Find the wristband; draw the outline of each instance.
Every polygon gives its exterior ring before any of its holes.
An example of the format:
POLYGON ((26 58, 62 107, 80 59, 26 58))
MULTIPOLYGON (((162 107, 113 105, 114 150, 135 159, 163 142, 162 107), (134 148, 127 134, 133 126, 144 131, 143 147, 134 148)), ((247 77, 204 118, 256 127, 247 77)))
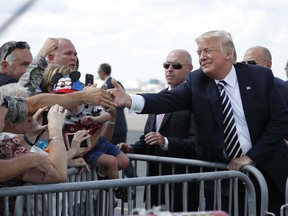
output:
POLYGON ((49 142, 53 140, 59 139, 60 140, 65 140, 63 139, 65 138, 61 137, 54 136, 48 139, 49 142))
POLYGON ((110 122, 109 120, 108 124, 113 125, 114 125, 116 121, 110 122))
POLYGON ((28 136, 24 135, 23 138, 25 142, 31 146, 35 145, 32 143, 31 142, 27 137, 28 136))

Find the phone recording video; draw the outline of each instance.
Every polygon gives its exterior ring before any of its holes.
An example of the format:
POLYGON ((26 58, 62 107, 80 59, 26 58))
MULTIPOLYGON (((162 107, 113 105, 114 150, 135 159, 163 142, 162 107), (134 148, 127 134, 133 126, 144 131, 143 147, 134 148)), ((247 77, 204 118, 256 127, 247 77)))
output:
POLYGON ((42 125, 47 125, 48 124, 48 120, 47 117, 48 111, 44 111, 42 114, 42 125))
POLYGON ((85 77, 85 86, 89 86, 94 84, 94 76, 91 74, 86 74, 85 77))
MULTIPOLYGON (((74 136, 74 133, 67 133, 63 136, 65 136, 65 142, 66 148, 68 151, 71 147, 72 140, 74 136)), ((83 140, 80 145, 80 148, 90 148, 91 146, 91 144, 90 139, 85 139, 87 140, 83 140)))

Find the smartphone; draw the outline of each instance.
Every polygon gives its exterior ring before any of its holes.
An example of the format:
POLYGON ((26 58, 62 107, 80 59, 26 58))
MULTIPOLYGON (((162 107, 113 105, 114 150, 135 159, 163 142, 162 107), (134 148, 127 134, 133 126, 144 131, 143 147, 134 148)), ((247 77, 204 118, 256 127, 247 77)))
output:
MULTIPOLYGON (((68 151, 71 147, 72 140, 74 136, 74 133, 67 133, 63 136, 65 136, 65 140, 66 148, 68 151)), ((86 149, 84 148, 91 148, 91 145, 90 138, 87 139, 82 141, 80 145, 80 149, 82 148, 86 149)))
POLYGON ((86 74, 85 77, 85 86, 93 85, 94 83, 94 76, 91 74, 86 74))
POLYGON ((47 125, 48 123, 47 117, 48 111, 44 111, 42 114, 42 125, 47 125))

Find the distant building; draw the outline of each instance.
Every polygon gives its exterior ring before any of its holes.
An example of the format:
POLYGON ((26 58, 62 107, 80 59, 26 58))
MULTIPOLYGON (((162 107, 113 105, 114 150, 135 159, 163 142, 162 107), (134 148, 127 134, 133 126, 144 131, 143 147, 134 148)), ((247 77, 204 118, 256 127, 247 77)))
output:
POLYGON ((150 79, 146 85, 141 88, 142 91, 149 92, 158 92, 165 88, 165 84, 160 81, 161 80, 155 79, 150 79))
MULTIPOLYGON (((133 93, 142 92, 158 92, 165 88, 165 84, 159 80, 157 79, 149 79, 147 83, 147 81, 136 80, 130 81, 121 81, 124 87, 127 92, 135 92, 133 93)), ((95 78, 94 81, 95 85, 96 83, 98 87, 101 87, 104 82, 100 79, 99 78, 95 78)))

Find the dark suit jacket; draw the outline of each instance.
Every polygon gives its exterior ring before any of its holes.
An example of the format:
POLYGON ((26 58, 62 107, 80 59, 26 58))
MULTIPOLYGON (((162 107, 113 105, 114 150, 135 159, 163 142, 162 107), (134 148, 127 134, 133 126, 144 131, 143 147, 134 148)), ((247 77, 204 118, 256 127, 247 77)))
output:
POLYGON ((288 86, 287 86, 285 81, 277 77, 275 77, 275 81, 277 85, 278 89, 279 88, 281 95, 282 93, 283 98, 287 105, 288 105, 288 86))
MULTIPOLYGON (((196 131, 194 119, 193 114, 191 110, 185 110, 183 111, 178 111, 171 113, 166 113, 159 129, 159 133, 160 133, 167 138, 169 143, 168 147, 168 151, 164 151, 159 145, 147 145, 144 139, 144 135, 142 135, 139 141, 132 145, 134 148, 134 153, 168 157, 188 158, 192 159, 196 159, 196 131)), ((191 195, 189 205, 189 210, 196 210, 198 206, 198 198, 197 194, 198 188, 194 182, 194 185, 190 184, 189 190, 191 195)), ((182 184, 175 184, 175 201, 174 206, 176 211, 182 211, 182 184)), ((155 131, 156 114, 149 114, 146 123, 144 130, 144 134, 155 131)), ((149 176, 155 176, 159 175, 159 163, 149 163, 149 171, 148 169, 149 176)), ((155 186, 151 192, 151 204, 155 205, 159 205, 158 200, 158 186, 155 186)), ((166 163, 162 166, 162 175, 167 175, 172 174, 172 167, 166 163)), ((185 173, 185 166, 175 166, 175 174, 185 173)), ((162 203, 164 200, 164 188, 162 188, 162 203)), ((196 172, 195 169, 190 172, 196 172)))
MULTIPOLYGON (((288 146, 284 143, 284 138, 288 130, 288 109, 276 84, 271 70, 263 67, 248 65, 237 63, 235 66, 244 112, 248 126, 252 143, 252 148, 245 154, 249 157, 260 167, 269 172, 284 196, 285 184, 288 174, 288 146)), ((146 102, 142 113, 157 113, 168 112, 191 109, 194 114, 197 131, 197 154, 199 158, 203 160, 228 163, 228 159, 223 152, 225 152, 223 137, 223 118, 221 105, 221 101, 215 81, 205 75, 201 69, 199 69, 187 75, 187 81, 171 91, 158 94, 143 94, 146 102)))
MULTIPOLYGON (((120 134, 124 134, 125 138, 125 140, 121 140, 121 142, 126 142, 127 124, 125 116, 124 109, 123 107, 118 107, 116 108, 117 114, 117 116, 114 128, 114 133, 111 142, 114 144, 119 144, 117 143, 113 143, 113 137, 118 135, 120 134)), ((115 88, 114 87, 111 82, 111 78, 112 80, 111 76, 109 79, 107 79, 106 83, 108 87, 108 89, 113 88, 115 88)), ((121 83, 119 82, 118 82, 121 86, 124 89, 121 83)))

